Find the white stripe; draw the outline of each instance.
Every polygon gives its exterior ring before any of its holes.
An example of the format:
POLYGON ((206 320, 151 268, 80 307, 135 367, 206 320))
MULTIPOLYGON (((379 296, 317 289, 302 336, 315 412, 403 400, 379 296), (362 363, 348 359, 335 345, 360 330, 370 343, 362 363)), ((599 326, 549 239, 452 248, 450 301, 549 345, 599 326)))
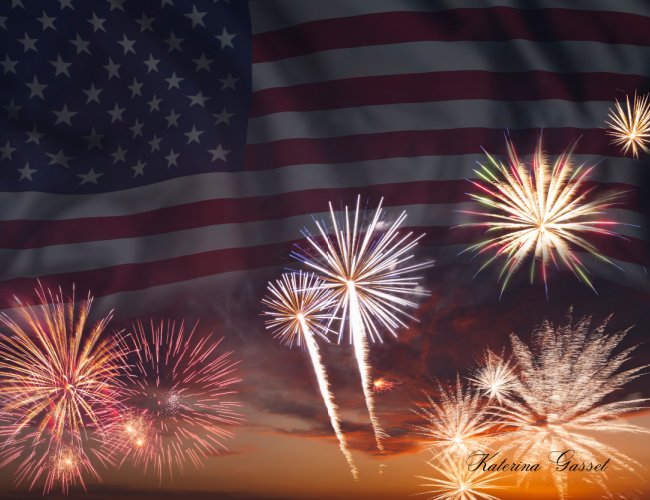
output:
MULTIPOLYGON (((619 74, 646 75, 650 72, 650 47, 592 42, 536 42, 524 40, 513 40, 502 42, 419 42, 358 47, 331 50, 274 61, 253 64, 253 91, 316 82, 349 78, 447 71, 475 70, 497 72, 544 71, 563 73, 602 72, 619 74)), ((612 88, 612 98, 616 96, 618 91, 612 88)))
POLYGON ((556 8, 567 8, 575 10, 612 11, 650 16, 650 4, 636 0, 570 0, 545 0, 541 2, 523 2, 519 0, 464 0, 460 2, 453 0, 407 0, 339 1, 275 0, 271 2, 267 0, 250 0, 250 5, 252 30, 254 34, 275 30, 302 23, 335 18, 349 17, 368 14, 397 11, 431 12, 462 8, 485 8, 503 6, 521 9, 556 8))
MULTIPOLYGON (((591 128, 602 126, 612 103, 599 101, 577 102, 558 100, 528 101, 457 100, 419 103, 377 105, 305 112, 283 112, 249 119, 247 143, 255 144, 294 138, 324 138, 398 131, 448 130, 457 128, 476 127, 500 129, 573 127, 578 128, 591 128)), ((603 131, 603 141, 608 139, 603 131)))
MULTIPOLYGON (((314 230, 313 219, 325 220, 329 214, 323 213, 296 216, 266 221, 210 226, 152 236, 144 236, 135 238, 50 246, 36 249, 12 250, 0 250, 0 260, 4 263, 0 270, 0 281, 15 278, 36 278, 44 275, 106 268, 123 264, 153 262, 198 253, 235 248, 242 248, 293 241, 301 238, 301 229, 314 230)), ((403 210, 407 210, 408 216, 405 226, 422 227, 447 227, 468 222, 476 218, 460 211, 476 209, 477 205, 469 202, 453 204, 429 204, 386 207, 386 215, 394 218, 403 210)), ((639 213, 612 208, 608 213, 608 218, 627 224, 640 226, 643 220, 639 213)), ((637 227, 621 226, 615 229, 622 235, 643 239, 645 234, 637 227)), ((339 200, 331 200, 336 208, 339 200)))

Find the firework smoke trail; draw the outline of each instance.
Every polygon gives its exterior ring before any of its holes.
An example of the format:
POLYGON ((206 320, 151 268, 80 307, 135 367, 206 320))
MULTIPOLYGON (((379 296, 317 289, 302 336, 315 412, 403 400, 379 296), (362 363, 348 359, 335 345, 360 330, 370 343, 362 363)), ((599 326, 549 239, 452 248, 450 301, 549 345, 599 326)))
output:
POLYGON ((348 447, 346 438, 340 426, 340 420, 333 396, 315 337, 317 335, 325 339, 328 332, 326 325, 329 320, 333 301, 332 293, 321 286, 321 282, 312 274, 300 273, 283 274, 280 279, 268 284, 268 294, 261 302, 269 308, 263 314, 269 318, 266 322, 267 329, 273 331, 276 338, 290 346, 295 343, 299 345, 304 344, 309 354, 319 387, 331 424, 339 443, 339 447, 349 466, 354 479, 358 480, 358 471, 348 447))
POLYGON ((634 158, 638 158, 640 149, 649 154, 650 150, 650 103, 649 101, 650 95, 639 97, 635 92, 632 106, 627 95, 625 110, 618 100, 615 101, 615 109, 609 109, 608 120, 606 123, 610 129, 606 132, 613 137, 612 144, 619 146, 624 154, 631 150, 634 158))
POLYGON ((182 322, 169 321, 156 323, 152 320, 146 329, 141 322, 134 324, 129 340, 135 357, 124 391, 127 409, 113 427, 113 438, 108 447, 111 453, 123 455, 122 463, 128 456, 134 464, 143 466, 145 474, 150 466, 161 482, 165 473, 172 480, 175 467, 182 473, 187 462, 197 468, 201 467, 205 458, 227 449, 223 441, 232 438, 233 434, 226 426, 239 424, 243 417, 235 410, 240 404, 224 399, 236 393, 232 387, 241 381, 235 374, 239 361, 232 361, 232 352, 218 352, 222 339, 215 339, 211 332, 199 332, 197 322, 189 331, 182 322))
POLYGON ((319 239, 304 231, 309 247, 292 252, 292 256, 316 272, 326 288, 333 292, 335 300, 335 317, 342 313, 338 335, 340 343, 347 321, 350 341, 353 345, 362 385, 363 392, 378 449, 384 451, 382 439, 386 436, 375 413, 371 372, 368 360, 368 337, 373 341, 382 341, 378 326, 386 329, 395 336, 397 327, 406 326, 402 317, 415 319, 404 310, 418 305, 407 297, 424 296, 428 293, 418 287, 419 278, 414 273, 432 265, 429 261, 413 264, 411 252, 417 245, 422 236, 414 238, 412 233, 400 234, 399 229, 407 214, 403 211, 382 233, 383 219, 382 201, 368 223, 364 224, 365 216, 361 221, 360 197, 357 197, 355 212, 352 221, 347 205, 344 210, 344 225, 340 226, 330 202, 329 207, 332 235, 328 233, 326 223, 316 221, 319 239))
POLYGON ((0 323, 6 329, 0 337, 0 417, 4 424, 1 428, 0 467, 17 461, 16 484, 28 483, 30 490, 44 477, 43 492, 48 492, 58 484, 64 493, 77 484, 85 488, 84 475, 99 476, 88 455, 90 450, 101 463, 109 462, 99 446, 104 439, 106 430, 121 407, 119 376, 123 373, 126 351, 120 334, 104 335, 111 313, 89 327, 88 319, 92 302, 91 295, 75 306, 74 291, 67 303, 60 289, 57 294, 40 286, 36 291, 39 305, 31 306, 16 298, 20 318, 16 321, 5 314, 0 315, 0 323))
POLYGON ((484 207, 486 211, 464 211, 469 214, 480 217, 481 221, 463 224, 457 227, 485 228, 488 237, 464 251, 473 251, 477 255, 494 253, 480 268, 479 272, 501 257, 505 260, 499 275, 502 294, 514 274, 527 258, 531 257, 530 280, 533 284, 538 260, 541 276, 548 296, 547 276, 549 264, 559 267, 560 262, 582 281, 595 291, 585 266, 575 250, 581 250, 610 265, 615 265, 612 261, 598 251, 597 247, 584 238, 584 234, 619 236, 608 228, 619 223, 603 219, 602 213, 617 202, 619 193, 597 196, 590 195, 592 190, 585 186, 593 167, 575 166, 571 157, 573 147, 559 156, 552 166, 542 150, 542 142, 540 137, 530 168, 521 163, 512 141, 506 140, 508 152, 508 166, 503 164, 488 154, 489 165, 483 165, 475 172, 481 179, 471 183, 479 190, 469 196, 484 207))

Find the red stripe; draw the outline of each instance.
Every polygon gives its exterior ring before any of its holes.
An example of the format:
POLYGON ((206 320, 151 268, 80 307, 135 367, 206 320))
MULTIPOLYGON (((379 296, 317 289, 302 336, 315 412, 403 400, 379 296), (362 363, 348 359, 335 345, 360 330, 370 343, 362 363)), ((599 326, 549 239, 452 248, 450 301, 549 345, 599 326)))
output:
POLYGON ((518 39, 541 41, 590 41, 617 44, 650 45, 650 18, 633 14, 614 12, 563 9, 517 9, 509 7, 454 9, 438 12, 390 12, 309 22, 273 31, 253 35, 253 63, 257 63, 293 57, 319 51, 373 45, 426 41, 504 41, 518 39))
MULTIPOLYGON (((400 131, 326 138, 309 138, 289 139, 257 144, 246 144, 246 167, 250 170, 271 169, 290 165, 343 163, 402 157, 472 154, 483 154, 483 148, 493 154, 504 154, 504 130, 491 128, 458 128, 460 129, 400 131)), ((544 148, 550 154, 558 154, 566 149, 572 140, 581 137, 576 149, 575 154, 591 154, 601 156, 621 156, 619 150, 610 144, 610 139, 603 129, 566 128, 544 129, 544 148)), ((522 155, 534 151, 540 133, 540 128, 511 130, 510 134, 522 155)))
POLYGON ((618 96, 647 88, 650 80, 644 76, 603 73, 586 73, 564 74, 542 71, 499 73, 484 71, 452 71, 353 78, 267 89, 252 94, 251 116, 261 116, 277 112, 296 111, 305 111, 400 103, 412 103, 464 99, 486 99, 502 101, 557 99, 573 101, 613 100, 613 88, 618 96))
MULTIPOLYGON (((13 249, 41 248, 46 246, 125 238, 133 238, 207 226, 279 219, 300 215, 327 211, 328 201, 353 200, 359 193, 364 199, 377 200, 384 196, 387 206, 395 206, 417 204, 453 204, 470 200, 466 193, 473 188, 465 179, 444 181, 421 181, 376 185, 338 189, 323 189, 307 190, 262 197, 210 200, 131 215, 110 217, 101 217, 55 221, 13 220, 0 222, 0 248, 13 249)), ((602 189, 626 191, 620 207, 636 211, 640 202, 636 197, 637 191, 630 185, 602 184, 602 189)))

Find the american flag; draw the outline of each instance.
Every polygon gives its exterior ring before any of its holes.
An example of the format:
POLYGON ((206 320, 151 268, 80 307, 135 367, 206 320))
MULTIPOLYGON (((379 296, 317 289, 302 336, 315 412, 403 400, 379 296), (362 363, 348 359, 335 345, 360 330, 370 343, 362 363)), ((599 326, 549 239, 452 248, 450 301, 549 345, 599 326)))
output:
POLYGON ((88 289, 108 303, 156 304, 187 290, 214 291, 261 270, 287 265, 289 250, 313 215, 326 211, 328 200, 350 202, 359 193, 373 205, 383 196, 390 212, 408 209, 409 225, 427 231, 427 243, 443 266, 453 261, 474 235, 449 229, 464 219, 460 211, 470 205, 465 192, 483 148, 497 155, 504 152, 503 130, 508 130, 523 153, 531 153, 542 128, 546 151, 557 155, 578 137, 577 160, 598 163, 596 183, 631 191, 624 204, 613 211, 629 240, 604 242, 607 255, 628 272, 596 268, 601 277, 647 291, 646 254, 639 188, 644 183, 644 162, 623 157, 610 143, 602 127, 613 99, 650 89, 650 3, 642 0, 591 0, 518 2, 511 0, 424 1, 420 0, 255 0, 249 1, 3 0, 0 9, 0 63, 2 71, 0 126, 2 298, 32 290, 35 277, 50 283, 88 289))

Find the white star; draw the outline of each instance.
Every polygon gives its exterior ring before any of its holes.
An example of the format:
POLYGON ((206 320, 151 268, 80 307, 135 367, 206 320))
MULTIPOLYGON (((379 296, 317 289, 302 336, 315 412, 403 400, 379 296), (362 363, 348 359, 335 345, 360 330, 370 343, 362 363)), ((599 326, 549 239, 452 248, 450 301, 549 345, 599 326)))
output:
POLYGON ((123 37, 122 41, 120 41, 116 42, 122 46, 124 51, 124 55, 125 55, 130 52, 132 52, 135 54, 134 46, 135 42, 135 40, 130 40, 125 36, 127 35, 123 35, 123 37))
POLYGON ((199 70, 204 69, 207 71, 210 71, 210 66, 213 61, 214 60, 207 59, 207 58, 203 52, 201 56, 201 57, 193 60, 197 67, 196 71, 198 72, 199 70))
POLYGON ((107 0, 110 5, 110 11, 112 11, 116 9, 123 11, 124 11, 124 8, 122 4, 126 1, 124 0, 107 0))
POLYGON ((125 162, 125 155, 127 151, 122 149, 119 145, 115 152, 110 154, 113 158, 113 164, 115 164, 119 162, 125 162))
POLYGON ((231 73, 228 73, 227 77, 226 77, 222 79, 218 79, 222 84, 221 90, 224 90, 230 88, 234 90, 235 90, 235 83, 240 79, 238 78, 234 78, 231 73))
POLYGON ((180 52, 181 51, 180 44, 185 40, 181 38, 177 38, 175 34, 172 31, 169 38, 165 40, 165 41, 169 47, 168 51, 171 52, 175 50, 179 51, 180 52))
POLYGON ((140 175, 144 176, 144 169, 146 165, 147 164, 143 162, 139 160, 138 160, 137 164, 131 168, 134 170, 134 178, 140 175))
POLYGON ((101 150, 102 148, 101 142, 104 136, 96 133, 95 127, 92 127, 91 134, 87 136, 83 136, 83 139, 88 142, 87 150, 92 150, 90 149, 96 148, 101 150))
POLYGON ((187 144, 189 144, 193 142, 200 143, 200 139, 199 138, 202 133, 203 135, 203 130, 197 130, 195 126, 193 126, 191 131, 187 133, 183 134, 188 137, 187 144))
POLYGON ((72 64, 71 63, 67 63, 62 60, 60 56, 61 55, 57 55, 57 60, 55 61, 50 61, 50 64, 54 66, 55 70, 55 76, 58 76, 59 74, 63 74, 69 77, 70 77, 70 75, 68 71, 68 67, 72 64))
POLYGON ((216 38, 220 41, 222 51, 225 47, 229 47, 234 48, 233 42, 232 41, 236 34, 229 34, 226 29, 225 27, 224 27, 221 35, 217 35, 216 38))
POLYGON ((58 153, 54 154, 46 153, 46 155, 50 157, 49 165, 60 165, 66 168, 70 168, 68 162, 74 158, 72 157, 66 157, 61 149, 58 153))
POLYGON ((146 31, 152 31, 153 33, 153 29, 152 24, 154 20, 154 18, 149 18, 143 13, 141 18, 142 19, 134 21, 140 25, 140 30, 141 32, 146 31))
POLYGON ((42 24, 43 30, 45 32, 48 28, 53 30, 56 31, 56 29, 53 23, 56 19, 55 17, 48 17, 45 11, 42 12, 42 17, 36 19, 42 24))
POLYGON ((158 151, 160 150, 160 146, 161 138, 158 138, 156 134, 155 133, 152 140, 148 142, 151 148, 151 152, 158 151))
POLYGON ((134 139, 139 136, 142 136, 142 129, 144 124, 140 123, 138 119, 136 119, 133 126, 129 128, 131 130, 133 135, 133 139, 134 139))
POLYGON ((182 115, 180 114, 176 114, 173 109, 172 109, 170 114, 164 118, 168 121, 168 128, 170 128, 173 126, 178 126, 178 118, 182 115))
POLYGON ((106 30, 102 24, 106 21, 105 18, 99 18, 93 11, 93 16, 91 20, 88 20, 89 23, 93 25, 93 31, 95 32, 99 30, 106 32, 106 30))
POLYGON ((211 161, 213 162, 217 160, 227 161, 226 160, 226 155, 229 154, 230 150, 227 150, 223 148, 221 144, 218 144, 217 148, 210 150, 207 151, 212 154, 212 158, 211 161))
POLYGON ((175 153, 173 149, 174 148, 172 148, 169 155, 164 158, 168 161, 168 168, 172 166, 177 166, 177 159, 179 155, 180 154, 175 153))
POLYGON ((221 112, 218 114, 213 114, 213 115, 217 120, 215 124, 216 125, 220 124, 221 123, 230 124, 230 118, 235 115, 232 113, 227 112, 226 108, 223 108, 221 112))
POLYGON ((10 143, 8 140, 4 147, 0 148, 0 154, 1 152, 0 160, 2 160, 7 159, 11 161, 12 159, 13 152, 16 151, 16 148, 11 147, 10 143))
POLYGON ((115 77, 119 79, 119 69, 121 65, 119 64, 113 63, 112 58, 109 57, 109 62, 108 64, 103 66, 108 72, 108 78, 109 80, 115 77))
POLYGON ((62 123, 72 126, 71 119, 72 117, 78 113, 76 112, 72 112, 68 110, 67 104, 59 111, 53 111, 57 118, 55 125, 62 123))
POLYGON ((67 7, 73 10, 74 10, 74 7, 72 5, 72 0, 59 0, 60 5, 60 9, 62 10, 67 7))
POLYGON ((77 51, 77 55, 81 54, 83 52, 88 53, 86 54, 91 55, 91 53, 89 49, 90 41, 86 41, 84 40, 77 34, 75 40, 70 40, 70 44, 71 42, 74 46, 75 45, 77 51))
POLYGON ((143 83, 138 82, 134 77, 133 82, 133 84, 127 87, 131 90, 132 95, 131 96, 131 97, 135 97, 137 95, 142 97, 141 90, 143 83))
POLYGON ((99 94, 104 90, 102 89, 95 88, 94 84, 91 84, 91 87, 88 89, 83 89, 83 91, 87 96, 87 100, 86 104, 90 104, 89 103, 94 101, 95 102, 100 103, 99 98, 99 94))
POLYGON ((205 104, 207 100, 212 99, 209 97, 203 96, 202 92, 201 91, 196 94, 192 96, 192 95, 187 97, 191 100, 190 107, 194 105, 198 105, 205 108, 205 104))
POLYGON ((199 12, 194 5, 191 13, 185 14, 185 17, 189 18, 192 22, 192 29, 198 25, 205 27, 204 23, 203 18, 208 12, 199 12))
POLYGON ((18 114, 22 108, 22 106, 16 104, 13 98, 12 98, 9 104, 4 106, 5 111, 6 110, 8 118, 11 119, 18 119, 18 114))
POLYGON ((26 180, 32 181, 32 174, 33 174, 38 170, 34 169, 30 169, 28 161, 22 169, 17 169, 20 174, 20 178, 19 181, 26 180))
POLYGON ((26 131, 28 138, 26 141, 26 144, 32 143, 32 142, 38 145, 40 145, 40 138, 44 136, 44 134, 38 132, 36 127, 35 125, 31 131, 26 131))
POLYGON ((22 39, 17 40, 24 46, 24 51, 25 53, 29 51, 29 50, 33 50, 38 53, 37 47, 36 49, 36 44, 39 40, 35 38, 30 38, 26 32, 25 31, 24 38, 22 39))
POLYGON ((14 61, 9 58, 8 55, 5 55, 5 60, 2 62, 0 62, 0 66, 1 64, 3 66, 4 74, 11 73, 17 74, 15 68, 18 63, 18 61, 14 61))
POLYGON ((114 109, 110 111, 108 111, 108 113, 111 117, 111 123, 113 123, 116 121, 123 121, 123 119, 122 115, 125 110, 125 108, 120 108, 116 102, 114 109))
POLYGON ((80 185, 83 185, 87 183, 98 184, 98 178, 104 175, 103 173, 94 172, 94 168, 91 168, 87 174, 76 174, 81 180, 80 185))
POLYGON ((170 78, 165 79, 165 81, 167 81, 169 86, 168 89, 169 91, 171 88, 175 88, 180 89, 179 83, 185 79, 177 77, 175 71, 170 78))
POLYGON ((148 60, 143 62, 147 67, 148 68, 147 73, 149 73, 152 71, 156 71, 157 73, 158 69, 157 66, 160 61, 160 59, 154 59, 152 53, 150 53, 150 56, 148 60))
POLYGON ((30 90, 30 99, 34 97, 38 97, 44 100, 43 90, 48 86, 44 84, 40 84, 35 75, 32 83, 26 83, 26 85, 30 90))
POLYGON ((157 98, 156 94, 154 94, 152 98, 147 104, 149 105, 150 109, 150 113, 154 111, 154 110, 159 111, 159 105, 162 100, 163 99, 157 98))

